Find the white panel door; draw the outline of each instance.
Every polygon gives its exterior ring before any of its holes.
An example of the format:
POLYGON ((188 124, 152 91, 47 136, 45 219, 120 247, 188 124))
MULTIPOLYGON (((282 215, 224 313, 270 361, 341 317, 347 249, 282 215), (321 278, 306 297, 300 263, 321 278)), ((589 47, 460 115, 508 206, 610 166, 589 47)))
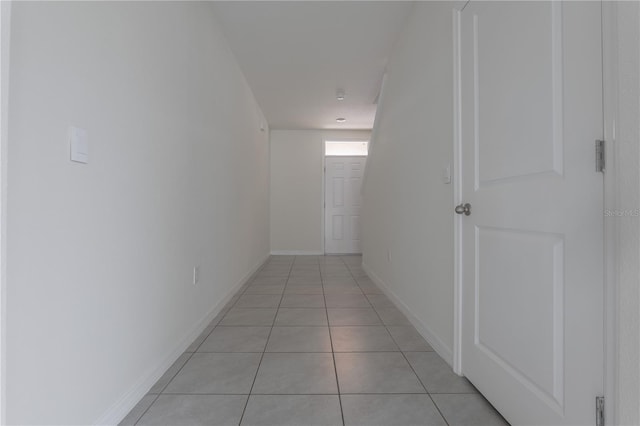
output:
POLYGON ((462 303, 461 370, 513 425, 595 425, 595 398, 603 393, 603 175, 595 171, 595 141, 603 136, 602 102, 601 5, 597 2, 479 2, 472 1, 461 11, 460 32, 461 141, 461 201, 471 204, 471 216, 461 215, 462 303))
POLYGON ((360 224, 360 215, 362 203, 361 194, 361 187, 366 158, 362 156, 355 156, 351 157, 325 157, 325 252, 333 254, 361 253, 360 224))

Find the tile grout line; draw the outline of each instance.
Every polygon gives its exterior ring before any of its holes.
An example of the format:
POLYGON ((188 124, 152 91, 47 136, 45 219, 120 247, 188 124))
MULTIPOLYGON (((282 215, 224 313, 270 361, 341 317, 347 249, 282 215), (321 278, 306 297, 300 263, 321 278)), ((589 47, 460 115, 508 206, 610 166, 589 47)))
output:
POLYGON ((449 422, 434 399, 431 393, 427 393, 428 396, 432 402, 437 411, 440 415, 443 420, 446 424, 448 426, 450 426, 449 422))
MULTIPOLYGON (((207 334, 197 346, 192 353, 192 355, 198 352, 198 351, 203 344, 218 326, 218 325, 226 315, 229 311, 237 302, 237 299, 232 306, 227 309, 223 309, 224 313, 224 314, 215 324, 207 334)), ((210 324, 207 327, 207 328, 211 326, 213 322, 213 319, 210 324)), ((186 350, 185 353, 187 353, 186 350)))
MULTIPOLYGON (((400 352, 402 352, 400 345, 393 336, 390 332, 387 326, 382 319, 378 313, 375 307, 369 299, 368 295, 363 293, 365 297, 380 320, 387 333, 398 350, 400 352)), ((357 282, 355 277, 348 264, 343 260, 353 279, 357 282)), ((414 371, 414 374, 418 375, 414 371)), ((421 385, 424 386, 421 381, 421 385)), ((426 386, 425 389, 426 392, 426 386)), ((381 351, 376 351, 379 352, 381 351)), ((404 353, 403 356, 404 358, 404 353)), ((406 361, 406 356, 405 359, 406 361)))
MULTIPOLYGON (((238 424, 239 426, 241 425, 245 415, 249 400, 252 394, 259 371, 266 352, 267 346, 269 342, 278 313, 281 302, 284 295, 284 288, 279 303, 272 321, 270 330, 265 343, 255 375, 248 395, 240 418, 238 424)), ((295 256, 291 263, 285 284, 285 289, 289 279, 294 262, 296 257, 295 256)))
MULTIPOLYGON (((217 321, 213 320, 208 327, 211 327, 211 331, 206 335, 192 353, 185 352, 185 354, 189 354, 182 366, 176 371, 162 388, 155 396, 143 413, 137 418, 133 424, 138 425, 142 419, 155 404, 161 395, 227 395, 246 396, 245 403, 238 424, 243 423, 250 396, 255 395, 336 395, 333 393, 317 393, 311 394, 289 393, 279 393, 275 394, 267 393, 254 393, 253 391, 264 357, 268 353, 329 353, 327 352, 316 352, 304 351, 290 352, 284 351, 272 352, 268 352, 267 349, 271 335, 276 324, 276 320, 280 309, 285 308, 282 306, 287 289, 295 287, 291 283, 292 278, 295 274, 297 256, 294 256, 293 260, 289 262, 283 262, 279 267, 288 265, 288 272, 284 281, 284 288, 280 293, 280 297, 278 305, 275 309, 275 314, 271 322, 270 329, 262 351, 260 352, 242 352, 245 353, 261 354, 259 363, 250 389, 249 394, 241 393, 237 394, 221 393, 165 393, 166 389, 174 378, 183 370, 186 365, 192 358, 195 353, 238 353, 236 352, 198 352, 203 344, 215 329, 222 327, 235 327, 232 325, 220 325, 220 323, 229 310, 235 307, 242 295, 246 294, 247 288, 252 284, 247 284, 244 290, 240 291, 234 296, 235 300, 230 306, 223 310, 223 314, 219 315, 217 321)), ((389 327, 395 325, 393 320, 390 324, 386 324, 373 304, 358 282, 351 267, 345 260, 343 256, 337 256, 342 264, 346 266, 347 271, 369 304, 371 309, 376 313, 376 317, 380 320, 380 324, 372 325, 368 325, 371 327, 378 327, 382 325, 398 350, 374 351, 347 351, 343 353, 394 353, 400 352, 426 393, 408 392, 397 393, 397 395, 428 395, 445 424, 449 425, 449 423, 436 403, 432 395, 427 389, 423 382, 417 374, 397 340, 390 332, 389 327)), ((336 381, 339 404, 343 426, 345 425, 345 415, 342 400, 342 395, 386 395, 375 392, 371 393, 343 393, 340 388, 340 384, 337 372, 336 353, 342 353, 335 350, 333 342, 333 338, 329 321, 327 301, 327 293, 325 292, 326 280, 331 281, 334 277, 331 272, 342 273, 339 271, 332 271, 339 263, 323 263, 316 258, 316 263, 320 276, 320 287, 322 291, 322 297, 325 307, 311 308, 302 306, 298 309, 324 309, 327 320, 327 328, 329 332, 331 352, 334 365, 334 372, 336 381), (324 273, 328 273, 330 275, 324 278, 324 273)), ((461 393, 439 393, 435 392, 434 395, 443 394, 448 394, 457 395, 461 393)), ((356 327, 347 325, 337 325, 336 328, 347 327, 356 327)), ((338 292, 335 296, 338 298, 346 295, 338 292)), ((270 296, 267 294, 251 294, 255 296, 270 296)), ((258 308, 244 307, 235 309, 260 309, 258 308)), ((302 327, 302 325, 295 325, 284 326, 285 327, 302 327)), ((353 309, 355 308, 344 307, 335 309, 353 309)), ((406 351, 407 353, 412 352, 424 352, 426 351, 406 351)), ((245 327, 249 325, 235 325, 239 327, 245 327)), ((306 281, 299 281, 306 285, 306 281)), ((284 267, 282 272, 287 273, 284 267)), ((268 325, 261 325, 262 328, 268 325)), ((311 279, 311 273, 308 279, 311 279)), ((261 270, 267 266, 265 265, 261 270)))
POLYGON ((329 318, 327 305, 326 300, 326 294, 324 290, 324 281, 322 278, 322 268, 320 268, 321 283, 323 290, 323 297, 325 301, 325 312, 327 319, 327 324, 330 340, 332 357, 334 366, 334 372, 336 380, 338 395, 339 404, 341 417, 343 426, 345 425, 344 412, 342 402, 342 395, 340 387, 340 383, 338 377, 337 369, 337 365, 335 357, 335 353, 332 336, 331 330, 331 326, 329 322, 329 318))
MULTIPOLYGON (((169 393, 158 394, 158 396, 181 396, 200 395, 223 396, 245 396, 248 394, 242 393, 176 393, 173 392, 169 393)), ((416 395, 428 395, 423 392, 398 392, 388 393, 366 392, 346 392, 341 395, 416 395)), ((272 396, 270 395, 281 396, 299 396, 297 395, 310 396, 321 395, 338 396, 336 393, 254 393, 250 395, 272 396)), ((434 395, 479 395, 476 393, 434 393, 434 395)))
POLYGON ((431 395, 431 394, 415 370, 413 366, 409 361, 404 352, 400 352, 405 360, 410 367, 416 377, 425 390, 426 394, 429 398, 445 423, 449 426, 449 423, 431 395))
POLYGON ((142 418, 146 415, 149 410, 155 403, 161 394, 157 394, 151 403, 144 411, 135 421, 133 424, 134 426, 138 425, 138 424, 142 418))
MULTIPOLYGON (((198 346, 194 350, 193 352, 184 351, 183 354, 190 354, 187 359, 179 369, 171 377, 157 394, 153 394, 147 393, 147 395, 156 395, 153 401, 135 421, 133 426, 136 426, 156 402, 166 389, 173 380, 184 368, 198 350, 211 334, 218 326, 224 317, 235 304, 237 300, 229 307, 225 306, 216 317, 220 317, 211 330, 198 346)), ((239 294, 243 295, 247 288, 243 289, 239 289, 237 293, 232 296, 231 301, 239 294)), ((265 265, 263 265, 253 274, 252 279, 263 269, 265 265)), ((207 327, 211 326, 211 325, 216 318, 215 317, 207 327)), ((173 395, 172 393, 167 395, 173 395)))
MULTIPOLYGON (((156 402, 161 395, 162 395, 164 391, 177 375, 180 373, 187 363, 193 356, 196 352, 192 352, 187 359, 179 369, 171 377, 158 393, 151 404, 147 407, 137 420, 134 422, 134 426, 138 424, 140 421, 147 413, 156 402)), ((154 395, 149 393, 148 393, 148 395, 154 395)), ((183 352, 186 354, 187 352, 183 352)))
MULTIPOLYGON (((389 330, 388 325, 384 323, 384 322, 378 313, 374 306, 374 310, 382 322, 385 328, 398 348, 402 356, 409 367, 420 383, 429 399, 440 415, 440 416, 447 426, 449 426, 449 423, 440 409, 434 400, 429 391, 422 381, 420 377, 409 361, 409 360, 400 346, 389 330)), ((369 297, 366 298, 369 299, 369 297)))
MULTIPOLYGON (((388 329, 388 325, 383 321, 378 312, 374 306, 374 311, 381 321, 385 329, 400 351, 400 353, 421 385, 424 389, 426 394, 432 402, 432 403, 447 426, 449 426, 449 422, 448 422, 433 398, 432 398, 431 394, 415 370, 413 366, 409 361, 404 352, 400 347, 396 340, 393 336, 388 329)), ((351 274, 351 269, 347 266, 349 270, 351 274)), ((364 295, 368 298, 369 300, 368 296, 364 295)))

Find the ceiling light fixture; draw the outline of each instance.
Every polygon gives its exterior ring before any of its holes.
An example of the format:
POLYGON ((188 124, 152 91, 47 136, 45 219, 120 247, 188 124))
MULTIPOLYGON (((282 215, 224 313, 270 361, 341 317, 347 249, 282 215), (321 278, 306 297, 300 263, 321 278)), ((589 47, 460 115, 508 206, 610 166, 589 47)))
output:
POLYGON ((338 89, 336 93, 336 96, 337 100, 341 101, 345 99, 345 95, 344 90, 340 89, 338 89))
POLYGON ((336 118, 336 120, 338 123, 342 123, 346 122, 346 118, 340 117, 338 118, 336 118))

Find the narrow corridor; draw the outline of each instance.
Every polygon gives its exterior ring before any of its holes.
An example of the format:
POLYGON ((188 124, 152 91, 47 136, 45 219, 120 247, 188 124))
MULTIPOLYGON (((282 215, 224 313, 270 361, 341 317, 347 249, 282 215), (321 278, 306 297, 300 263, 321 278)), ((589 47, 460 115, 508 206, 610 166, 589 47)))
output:
POLYGON ((272 256, 250 282, 241 289, 201 335, 173 365, 123 421, 121 425, 385 425, 505 425, 504 421, 468 381, 457 376, 418 333, 402 313, 362 271, 360 256, 272 256))

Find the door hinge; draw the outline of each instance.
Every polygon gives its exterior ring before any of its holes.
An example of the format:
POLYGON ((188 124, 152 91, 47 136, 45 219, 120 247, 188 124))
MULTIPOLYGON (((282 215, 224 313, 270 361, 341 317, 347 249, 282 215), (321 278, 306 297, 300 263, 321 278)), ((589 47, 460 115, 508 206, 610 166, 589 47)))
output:
POLYGON ((596 158, 596 172, 603 172, 604 174, 605 168, 605 140, 596 140, 595 146, 596 158))
POLYGON ((596 426, 605 426, 605 398, 603 397, 596 397, 596 426))

